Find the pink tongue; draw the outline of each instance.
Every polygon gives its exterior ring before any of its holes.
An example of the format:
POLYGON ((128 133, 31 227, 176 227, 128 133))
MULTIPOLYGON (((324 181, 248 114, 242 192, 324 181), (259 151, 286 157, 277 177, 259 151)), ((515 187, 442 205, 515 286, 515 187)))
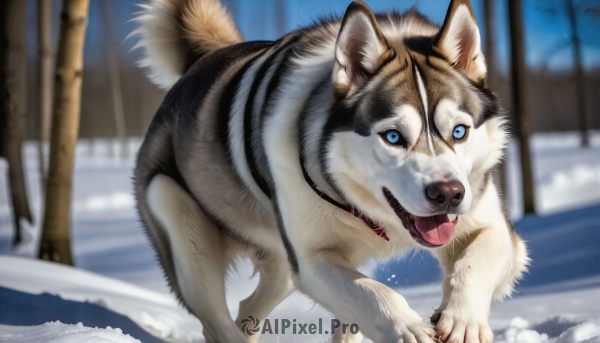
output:
POLYGON ((421 234, 425 241, 433 245, 440 246, 447 243, 452 237, 457 220, 453 221, 450 221, 447 214, 438 215, 429 217, 422 217, 414 216, 414 219, 416 228, 421 234))

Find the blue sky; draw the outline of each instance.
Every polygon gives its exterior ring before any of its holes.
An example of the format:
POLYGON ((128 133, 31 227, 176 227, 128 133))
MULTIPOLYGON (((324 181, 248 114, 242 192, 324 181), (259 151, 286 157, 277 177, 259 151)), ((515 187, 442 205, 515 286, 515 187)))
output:
MULTIPOLYGON (((569 25, 564 8, 564 0, 522 0, 524 8, 526 39, 526 59, 530 68, 571 69, 573 61, 569 25), (544 8, 556 9, 555 14, 549 14, 544 8)), ((146 0, 91 0, 89 25, 86 38, 85 63, 96 63, 104 60, 106 55, 104 31, 100 1, 111 1, 114 5, 112 12, 114 26, 113 31, 117 36, 116 41, 121 43, 119 52, 127 55, 136 40, 125 41, 125 37, 135 28, 135 23, 128 22, 137 10, 135 4, 146 0)), ((239 27, 247 40, 272 40, 280 36, 274 9, 275 0, 222 0, 233 14, 239 27)), ((350 1, 346 0, 282 0, 285 16, 283 31, 287 32, 308 24, 314 19, 327 14, 342 14, 350 1)), ((583 43, 583 62, 585 68, 600 67, 600 17, 578 11, 578 16, 580 33, 583 43)), ((446 12, 449 0, 366 0, 370 7, 375 11, 383 11, 394 8, 403 11, 414 6, 436 23, 441 24, 446 12)), ((507 9, 507 0, 495 0, 497 26, 494 32, 498 68, 503 74, 508 71, 510 50, 507 9)), ((35 0, 29 0, 28 20, 30 25, 28 40, 36 42, 35 23, 35 0)), ((473 6, 483 31, 483 9, 481 0, 472 0, 473 6)), ((579 7, 600 6, 600 0, 574 0, 579 7)), ((37 49, 36 44, 29 44, 31 54, 35 54, 37 49)), ((61 1, 55 0, 57 18, 61 1)), ((482 38, 486 37, 482 30, 482 38)))
MULTIPOLYGON (((522 0, 524 8, 527 62, 530 67, 539 68, 545 65, 552 69, 568 69, 572 67, 572 47, 569 43, 570 39, 570 30, 564 7, 564 0, 522 0), (556 9, 556 14, 550 15, 545 8, 556 9)), ((274 19, 273 3, 277 0, 263 0, 259 2, 254 0, 230 1, 229 6, 234 14, 238 25, 248 40, 277 38, 276 23, 274 19)), ((342 15, 349 2, 348 0, 285 0, 286 28, 289 31, 306 24, 321 15, 332 13, 342 15)), ((366 0, 367 4, 375 11, 383 11, 394 8, 403 11, 414 6, 436 23, 442 24, 450 0, 366 0)), ((581 37, 584 42, 583 60, 585 67, 600 66, 600 17, 580 12, 578 17, 581 37)), ((507 0, 495 0, 497 28, 494 33, 499 69, 505 73, 508 69, 510 48, 509 39, 507 0)), ((482 31, 482 39, 484 39, 483 5, 481 0, 471 0, 482 31)), ((575 0, 577 5, 582 8, 600 4, 600 0, 575 0)))

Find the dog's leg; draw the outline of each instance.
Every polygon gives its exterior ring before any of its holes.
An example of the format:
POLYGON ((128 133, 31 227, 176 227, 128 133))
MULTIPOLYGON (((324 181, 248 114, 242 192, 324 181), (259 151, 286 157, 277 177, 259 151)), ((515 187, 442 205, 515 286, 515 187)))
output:
POLYGON ((348 332, 347 331, 345 335, 341 330, 336 330, 336 331, 332 336, 332 343, 359 343, 363 342, 363 336, 359 331, 357 334, 353 334, 348 332))
POLYGON ((333 313, 343 313, 345 319, 360 326, 358 330, 375 342, 382 343, 433 343, 435 332, 432 325, 424 322, 418 314, 408 306, 406 300, 395 291, 380 283, 365 276, 347 265, 339 252, 329 251, 321 251, 299 258, 299 282, 301 290, 327 308, 333 313))
MULTIPOLYGON (((290 265, 286 256, 280 257, 276 256, 263 260, 255 261, 260 277, 259 285, 252 295, 240 302, 240 309, 236 322, 241 328, 241 321, 248 316, 252 316, 258 319, 263 323, 268 314, 295 289, 291 277, 290 265)), ((260 333, 247 336, 248 341, 252 343, 257 342, 259 337, 260 333)))
POLYGON ((341 322, 340 327, 341 325, 342 330, 335 330, 332 335, 332 343, 361 343, 363 340, 363 336, 360 331, 355 334, 351 333, 348 326, 346 329, 348 329, 344 331, 344 324, 352 325, 352 321, 347 318, 341 313, 335 313, 334 315, 336 319, 337 319, 341 322))
POLYGON ((187 192, 178 185, 174 180, 167 176, 159 174, 153 178, 147 189, 147 199, 150 210, 166 232, 170 242, 178 284, 186 304, 202 322, 207 342, 238 343, 247 342, 240 330, 232 320, 226 303, 224 282, 225 274, 225 263, 222 238, 217 228, 204 214, 200 208, 187 192))
MULTIPOLYGON (((432 323, 437 323, 437 332, 443 341, 455 343, 493 343, 493 334, 488 324, 488 318, 492 299, 501 299, 511 293, 514 282, 525 270, 528 260, 525 246, 523 242, 513 230, 510 223, 500 214, 491 226, 475 231, 461 239, 457 238, 450 246, 443 247, 436 253, 442 267, 448 275, 444 281, 443 288, 444 296, 440 307, 435 312, 431 319, 432 323)), ((489 204, 480 204, 489 209, 489 204)), ((486 213, 486 218, 491 214, 486 213)))

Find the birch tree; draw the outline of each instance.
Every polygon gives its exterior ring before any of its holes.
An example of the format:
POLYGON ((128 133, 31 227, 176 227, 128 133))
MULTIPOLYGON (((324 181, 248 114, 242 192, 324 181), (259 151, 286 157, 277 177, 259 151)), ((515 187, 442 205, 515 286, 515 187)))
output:
POLYGON ((73 264, 70 246, 70 220, 72 189, 72 177, 75 147, 77 139, 80 117, 81 91, 83 67, 83 51, 89 5, 89 0, 64 0, 61 15, 60 35, 56 62, 49 165, 43 229, 39 257, 43 259, 68 264, 73 264))
POLYGON ((49 139, 52 108, 53 65, 52 44, 52 0, 37 0, 38 29, 38 42, 39 48, 38 53, 39 71, 38 69, 39 99, 39 144, 38 149, 40 180, 42 187, 42 200, 45 188, 47 169, 47 164, 44 151, 49 139))

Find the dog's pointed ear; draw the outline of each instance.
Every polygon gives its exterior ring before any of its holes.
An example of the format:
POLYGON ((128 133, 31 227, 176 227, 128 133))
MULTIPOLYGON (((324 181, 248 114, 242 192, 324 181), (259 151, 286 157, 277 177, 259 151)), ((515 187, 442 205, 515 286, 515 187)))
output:
POLYGON ((377 23, 375 16, 369 7, 363 1, 355 1, 349 5, 345 13, 337 39, 335 49, 336 66, 334 70, 333 80, 336 87, 346 93, 355 91, 372 75, 391 53, 391 50, 377 23))
POLYGON ((484 80, 486 75, 486 66, 481 47, 480 32, 470 0, 452 0, 445 18, 442 28, 435 39, 434 48, 460 71, 464 73, 467 77, 476 82, 480 82, 484 80))

